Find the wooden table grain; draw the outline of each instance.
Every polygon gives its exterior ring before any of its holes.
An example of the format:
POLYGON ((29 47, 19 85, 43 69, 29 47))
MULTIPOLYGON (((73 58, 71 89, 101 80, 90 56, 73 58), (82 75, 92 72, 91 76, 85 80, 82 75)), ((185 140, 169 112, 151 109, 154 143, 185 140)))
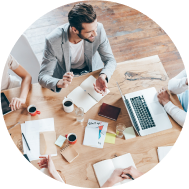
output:
MULTIPOLYGON (((79 156, 71 163, 69 163, 61 156, 59 147, 57 147, 58 156, 52 158, 56 168, 60 175, 65 181, 68 184, 76 186, 93 188, 95 187, 99 187, 92 165, 102 160, 108 159, 128 153, 131 153, 137 169, 145 173, 158 164, 157 147, 161 146, 174 145, 180 133, 181 128, 173 119, 169 117, 171 121, 173 128, 146 136, 133 138, 128 140, 116 138, 115 144, 104 143, 104 148, 102 149, 94 148, 82 145, 84 136, 84 132, 88 119, 93 119, 108 122, 108 132, 115 133, 115 128, 117 123, 123 123, 129 128, 132 124, 129 117, 116 84, 116 80, 118 82, 124 94, 151 87, 155 87, 157 91, 163 86, 167 87, 169 79, 158 56, 154 56, 136 60, 132 60, 124 62, 118 64, 116 70, 113 75, 108 84, 108 86, 110 93, 106 96, 97 104, 90 109, 85 115, 83 123, 78 123, 75 118, 74 111, 71 113, 64 112, 62 106, 62 100, 75 88, 80 85, 82 81, 86 79, 90 74, 97 78, 100 70, 73 79, 72 83, 67 89, 62 89, 60 93, 55 93, 48 89, 42 87, 38 84, 33 84, 27 98, 26 104, 20 109, 4 116, 4 118, 7 128, 9 128, 18 122, 23 123, 30 120, 35 120, 54 117, 56 137, 70 133, 76 133, 78 140, 74 147, 79 152, 79 156), (115 106, 120 107, 121 111, 117 121, 115 121, 99 116, 98 117, 98 112, 103 102, 115 106), (41 114, 33 117, 29 115, 26 108, 32 104, 36 105, 41 114)), ((9 131, 14 142, 20 151, 22 152, 22 144, 20 124, 9 131)), ((3 91, 10 101, 12 97, 19 96, 20 88, 16 88, 12 89, 3 91)), ((176 105, 182 108, 176 95, 171 95, 171 101, 176 105)), ((31 161, 32 164, 39 169, 36 161, 31 161)))

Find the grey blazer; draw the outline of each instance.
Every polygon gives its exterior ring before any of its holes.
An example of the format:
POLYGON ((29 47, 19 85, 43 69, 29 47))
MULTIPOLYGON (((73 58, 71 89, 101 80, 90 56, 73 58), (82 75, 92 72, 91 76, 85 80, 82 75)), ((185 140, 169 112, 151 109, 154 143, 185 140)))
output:
MULTIPOLYGON (((45 47, 41 67, 38 78, 39 83, 44 87, 49 89, 55 92, 59 92, 61 90, 56 87, 57 82, 62 79, 64 74, 70 71, 71 67, 71 55, 69 45, 68 32, 69 26, 69 22, 53 30, 46 38, 45 43, 45 47)), ((94 42, 90 43, 84 40, 84 53, 85 61, 88 67, 89 67, 89 71, 94 71, 103 68, 101 72, 107 75, 108 80, 110 79, 116 67, 116 62, 114 57, 108 40, 104 29, 102 24, 98 23, 97 31, 97 35, 94 42)))

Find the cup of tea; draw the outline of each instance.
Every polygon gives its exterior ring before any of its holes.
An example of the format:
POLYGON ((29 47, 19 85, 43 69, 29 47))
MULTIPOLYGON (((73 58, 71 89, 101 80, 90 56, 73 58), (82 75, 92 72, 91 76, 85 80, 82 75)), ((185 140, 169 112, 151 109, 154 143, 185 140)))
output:
POLYGON ((66 96, 62 102, 64 111, 68 113, 72 112, 74 110, 74 106, 73 102, 70 98, 66 98, 66 96))
POLYGON ((35 105, 30 105, 27 109, 28 113, 32 116, 34 116, 41 113, 39 112, 41 111, 38 111, 35 105))
POLYGON ((77 142, 77 138, 76 134, 73 133, 69 133, 71 134, 65 135, 67 139, 70 144, 75 144, 77 142))

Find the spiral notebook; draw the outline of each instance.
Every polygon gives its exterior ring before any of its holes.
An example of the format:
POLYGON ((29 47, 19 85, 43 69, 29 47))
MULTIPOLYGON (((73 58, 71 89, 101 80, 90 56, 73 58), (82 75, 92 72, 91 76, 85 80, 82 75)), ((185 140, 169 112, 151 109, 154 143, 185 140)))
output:
POLYGON ((63 157, 70 163, 77 157, 78 157, 79 153, 72 147, 74 146, 71 146, 68 144, 63 148, 62 149, 60 152, 63 157))

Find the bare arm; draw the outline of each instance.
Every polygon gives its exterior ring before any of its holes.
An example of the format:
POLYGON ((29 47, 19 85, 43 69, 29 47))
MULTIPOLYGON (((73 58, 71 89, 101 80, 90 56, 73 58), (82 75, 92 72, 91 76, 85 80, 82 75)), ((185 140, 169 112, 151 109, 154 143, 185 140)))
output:
POLYGON ((26 99, 27 97, 27 95, 31 86, 31 82, 32 78, 28 72, 27 72, 20 64, 18 68, 14 70, 15 73, 22 78, 21 88, 20 97, 18 98, 22 98, 26 99))
POLYGON ((13 70, 18 76, 22 78, 21 89, 20 95, 19 98, 13 98, 10 104, 10 106, 12 110, 15 110, 20 108, 21 104, 25 104, 28 92, 29 92, 31 86, 31 82, 32 78, 28 72, 20 65, 14 70, 13 70))

